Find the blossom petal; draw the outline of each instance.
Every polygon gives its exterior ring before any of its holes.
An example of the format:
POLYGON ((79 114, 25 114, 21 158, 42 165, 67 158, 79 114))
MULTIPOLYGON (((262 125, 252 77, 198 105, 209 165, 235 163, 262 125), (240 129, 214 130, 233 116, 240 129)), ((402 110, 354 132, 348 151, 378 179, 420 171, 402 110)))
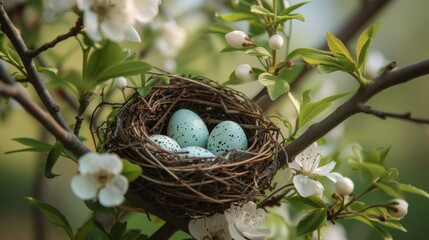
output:
POLYGON ((123 168, 123 163, 121 159, 115 154, 106 153, 104 154, 99 154, 99 158, 101 159, 102 163, 103 169, 109 172, 109 173, 116 174, 114 175, 120 174, 123 168))
POLYGON ((206 218, 201 218, 197 219, 189 221, 188 226, 189 231, 192 236, 196 239, 198 240, 202 240, 206 237, 210 235, 209 234, 206 227, 206 218))
POLYGON ((340 173, 334 172, 332 172, 328 174, 325 176, 335 183, 335 182, 339 181, 337 180, 343 177, 340 173))
POLYGON ((91 175, 87 176, 83 175, 77 175, 72 178, 71 183, 71 188, 75 195, 79 198, 83 200, 88 200, 92 199, 96 197, 99 186, 96 179, 91 175))
POLYGON ((331 172, 334 168, 336 164, 336 163, 337 162, 333 161, 321 167, 319 167, 313 171, 313 175, 314 174, 321 176, 325 176, 331 172))
POLYGON ((239 233, 233 222, 230 222, 228 225, 228 229, 231 236, 234 240, 247 240, 240 234, 242 233, 239 233))
POLYGON ((321 189, 323 192, 323 186, 318 182, 306 176, 302 175, 297 175, 293 178, 293 182, 295 187, 299 194, 303 197, 308 197, 316 193, 320 192, 321 189))
POLYGON ((108 185, 99 191, 99 201, 102 206, 108 207, 112 207, 119 206, 124 200, 123 194, 122 193, 120 189, 119 189, 114 185, 108 185))
POLYGON ((135 28, 133 27, 128 28, 125 32, 125 39, 129 40, 130 41, 141 43, 141 39, 139 34, 135 28))
POLYGON ((300 171, 302 170, 302 165, 301 161, 298 161, 296 160, 288 164, 289 168, 290 168, 300 171))
POLYGON ((125 194, 127 192, 128 188, 128 180, 125 176, 121 175, 115 175, 111 181, 110 184, 114 185, 115 186, 119 189, 122 194, 125 194))
POLYGON ((79 170, 80 174, 93 174, 98 172, 102 169, 100 156, 98 153, 90 152, 85 154, 79 158, 79 170))
POLYGON ((269 229, 257 229, 257 230, 249 232, 243 232, 243 235, 247 238, 253 240, 262 240, 266 238, 267 236, 271 234, 271 230, 269 229))
POLYGON ((158 11, 158 6, 161 2, 158 0, 134 0, 134 4, 135 4, 134 8, 136 12, 135 16, 136 20, 142 23, 147 23, 149 22, 158 15, 159 9, 158 11))
POLYGON ((113 41, 119 42, 125 39, 125 34, 124 27, 123 25, 116 21, 110 21, 104 20, 106 21, 101 22, 100 27, 101 31, 105 34, 107 38, 113 41))
POLYGON ((100 33, 99 32, 99 27, 98 18, 97 14, 89 10, 88 10, 84 12, 84 27, 85 25, 87 35, 94 41, 99 42, 97 41, 101 41, 102 37, 100 33))

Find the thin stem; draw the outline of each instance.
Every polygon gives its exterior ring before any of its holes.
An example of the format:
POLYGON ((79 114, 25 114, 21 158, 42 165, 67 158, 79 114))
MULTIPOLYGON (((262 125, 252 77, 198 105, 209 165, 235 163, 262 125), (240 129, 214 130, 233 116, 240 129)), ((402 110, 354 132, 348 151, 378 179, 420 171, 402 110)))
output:
POLYGON ((77 116, 75 117, 76 121, 74 129, 74 134, 79 137, 79 133, 84 119, 84 114, 89 104, 89 99, 91 98, 92 94, 90 93, 85 93, 80 97, 79 102, 79 106, 77 116))
POLYGON ((37 56, 41 53, 51 48, 55 47, 56 44, 69 38, 77 35, 83 27, 83 22, 81 18, 78 18, 75 24, 67 33, 60 35, 59 35, 54 39, 51 41, 44 44, 40 47, 34 50, 27 50, 26 54, 28 58, 33 58, 37 56))
POLYGON ((340 215, 342 211, 346 209, 353 203, 362 197, 376 188, 375 185, 372 184, 363 192, 358 196, 353 198, 353 199, 346 204, 341 207, 333 214, 329 216, 329 219, 334 219, 339 215, 340 215))
POLYGON ((429 124, 429 119, 425 118, 419 118, 413 117, 411 112, 401 113, 394 113, 373 109, 369 106, 366 106, 362 104, 363 105, 359 105, 359 111, 363 113, 375 116, 384 120, 388 118, 392 118, 402 120, 408 121, 421 124, 429 124))

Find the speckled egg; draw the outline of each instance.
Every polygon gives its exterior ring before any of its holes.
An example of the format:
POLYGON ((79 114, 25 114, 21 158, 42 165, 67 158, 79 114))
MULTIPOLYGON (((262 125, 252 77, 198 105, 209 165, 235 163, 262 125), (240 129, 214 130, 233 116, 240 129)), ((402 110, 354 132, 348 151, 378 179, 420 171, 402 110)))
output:
POLYGON ((199 147, 195 146, 190 146, 183 148, 179 151, 182 152, 184 152, 183 156, 188 157, 197 157, 201 158, 210 157, 215 157, 215 155, 211 152, 204 148, 199 147))
POLYGON ((179 144, 173 139, 169 137, 164 135, 156 134, 157 135, 153 135, 149 136, 149 139, 159 146, 164 150, 168 151, 175 152, 179 151, 181 148, 179 144))
POLYGON ((248 146, 247 138, 243 129, 236 123, 232 121, 224 121, 215 126, 215 127, 211 132, 208 139, 207 145, 207 149, 215 155, 218 156, 222 155, 222 154, 234 149, 241 150, 246 150, 248 146))
POLYGON ((197 114, 190 110, 186 109, 180 109, 173 113, 169 121, 167 128, 167 135, 176 141, 182 148, 190 146, 196 146, 205 148, 206 146, 209 133, 208 129, 206 125, 203 121, 197 114))

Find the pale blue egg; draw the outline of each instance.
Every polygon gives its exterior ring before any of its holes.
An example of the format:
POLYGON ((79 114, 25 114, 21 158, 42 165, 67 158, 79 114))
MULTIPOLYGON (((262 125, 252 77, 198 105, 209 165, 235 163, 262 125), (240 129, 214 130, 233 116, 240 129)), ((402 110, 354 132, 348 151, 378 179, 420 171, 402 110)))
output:
POLYGON ((208 139, 207 145, 207 149, 215 155, 218 156, 222 155, 222 154, 234 149, 241 150, 247 150, 248 146, 247 138, 244 131, 241 126, 236 123, 232 121, 224 121, 215 126, 215 127, 211 132, 208 139))
POLYGON ((164 150, 168 151, 175 152, 179 151, 181 148, 179 144, 173 139, 169 137, 164 135, 156 134, 157 135, 153 135, 149 136, 149 139, 159 146, 164 150))
POLYGON ((211 152, 204 148, 199 147, 195 146, 187 146, 189 147, 182 148, 179 152, 179 153, 183 152, 183 156, 188 157, 197 157, 201 158, 210 157, 215 157, 215 155, 211 152))
POLYGON ((204 122, 197 114, 190 110, 186 109, 180 109, 173 113, 168 123, 167 130, 167 135, 176 141, 181 147, 196 146, 205 148, 207 144, 207 141, 209 134, 208 128, 204 122))

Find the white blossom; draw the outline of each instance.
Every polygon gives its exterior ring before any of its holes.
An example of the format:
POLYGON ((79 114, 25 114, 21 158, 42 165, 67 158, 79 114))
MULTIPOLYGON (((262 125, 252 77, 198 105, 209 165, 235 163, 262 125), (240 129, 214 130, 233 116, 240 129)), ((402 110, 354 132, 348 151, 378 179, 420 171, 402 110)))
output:
POLYGON ((387 209, 391 216, 395 217, 396 218, 403 218, 408 212, 408 205, 409 205, 405 200, 401 199, 396 199, 392 200, 390 204, 389 204, 391 208, 387 208, 387 209))
POLYGON ((380 71, 388 62, 388 61, 384 55, 384 54, 379 51, 373 51, 369 53, 368 58, 366 64, 366 71, 367 75, 371 78, 375 78, 376 77, 379 75, 380 71))
POLYGON ((242 48, 245 44, 249 42, 249 38, 246 33, 236 30, 230 32, 225 35, 225 38, 228 44, 229 45, 234 48, 242 48))
POLYGON ((76 4, 76 0, 44 0, 43 3, 44 4, 43 19, 48 22, 50 22, 54 20, 60 15, 67 11, 67 10, 71 10, 76 4))
POLYGON ((322 155, 322 149, 317 146, 317 143, 314 143, 306 149, 297 156, 293 162, 289 164, 289 168, 297 173, 293 178, 293 182, 295 187, 299 194, 303 197, 308 197, 312 195, 320 195, 323 193, 324 187, 317 179, 320 176, 324 176, 328 177, 331 181, 335 182, 341 177, 341 174, 334 172, 331 173, 336 164, 335 162, 331 162, 321 167, 319 165, 322 155))
POLYGON ((124 195, 128 188, 128 181, 121 173, 123 166, 121 159, 116 154, 106 154, 92 153, 93 152, 85 154, 79 158, 79 175, 74 176, 71 181, 71 188, 77 197, 83 200, 89 200, 98 198, 100 204, 106 207, 111 207, 121 205, 124 199, 124 195))
POLYGON ((272 36, 269 40, 269 46, 272 50, 276 50, 280 49, 283 45, 284 44, 284 40, 282 36, 278 34, 276 34, 272 36))
POLYGON ((128 83, 127 79, 126 78, 122 76, 123 77, 120 77, 114 78, 114 81, 115 87, 121 90, 124 90, 126 87, 128 83))
POLYGON ((136 21, 141 22, 147 22, 153 19, 158 13, 158 8, 159 0, 77 0, 77 7, 84 12, 84 26, 89 37, 94 41, 100 41, 104 36, 113 41, 121 41, 126 39, 134 41, 140 41, 140 38, 133 26, 136 21))
POLYGON ((342 195, 349 195, 353 192, 354 188, 354 184, 352 180, 350 178, 346 177, 342 177, 338 179, 337 180, 335 184, 336 192, 342 195))
POLYGON ((233 203, 229 209, 225 210, 224 214, 228 223, 229 232, 234 240, 259 239, 263 239, 272 232, 268 229, 257 229, 262 224, 266 217, 266 212, 262 209, 257 207, 256 203, 250 201, 241 205, 235 204, 233 203))
POLYGON ((253 71, 250 65, 248 64, 241 64, 235 69, 235 73, 236 77, 242 80, 247 80, 251 78, 253 73, 253 71))
MULTIPOLYGON (((345 229, 342 225, 338 224, 338 223, 334 225, 328 223, 326 228, 322 229, 321 234, 321 239, 332 240, 347 240, 347 234, 345 229)), ((316 240, 318 239, 316 231, 313 234, 313 236, 312 240, 316 240)))
POLYGON ((189 222, 188 226, 190 233, 195 239, 200 240, 205 240, 209 239, 213 240, 217 239, 228 240, 232 240, 231 236, 228 229, 228 223, 226 220, 225 215, 221 214, 215 214, 209 217, 196 219, 189 222))

